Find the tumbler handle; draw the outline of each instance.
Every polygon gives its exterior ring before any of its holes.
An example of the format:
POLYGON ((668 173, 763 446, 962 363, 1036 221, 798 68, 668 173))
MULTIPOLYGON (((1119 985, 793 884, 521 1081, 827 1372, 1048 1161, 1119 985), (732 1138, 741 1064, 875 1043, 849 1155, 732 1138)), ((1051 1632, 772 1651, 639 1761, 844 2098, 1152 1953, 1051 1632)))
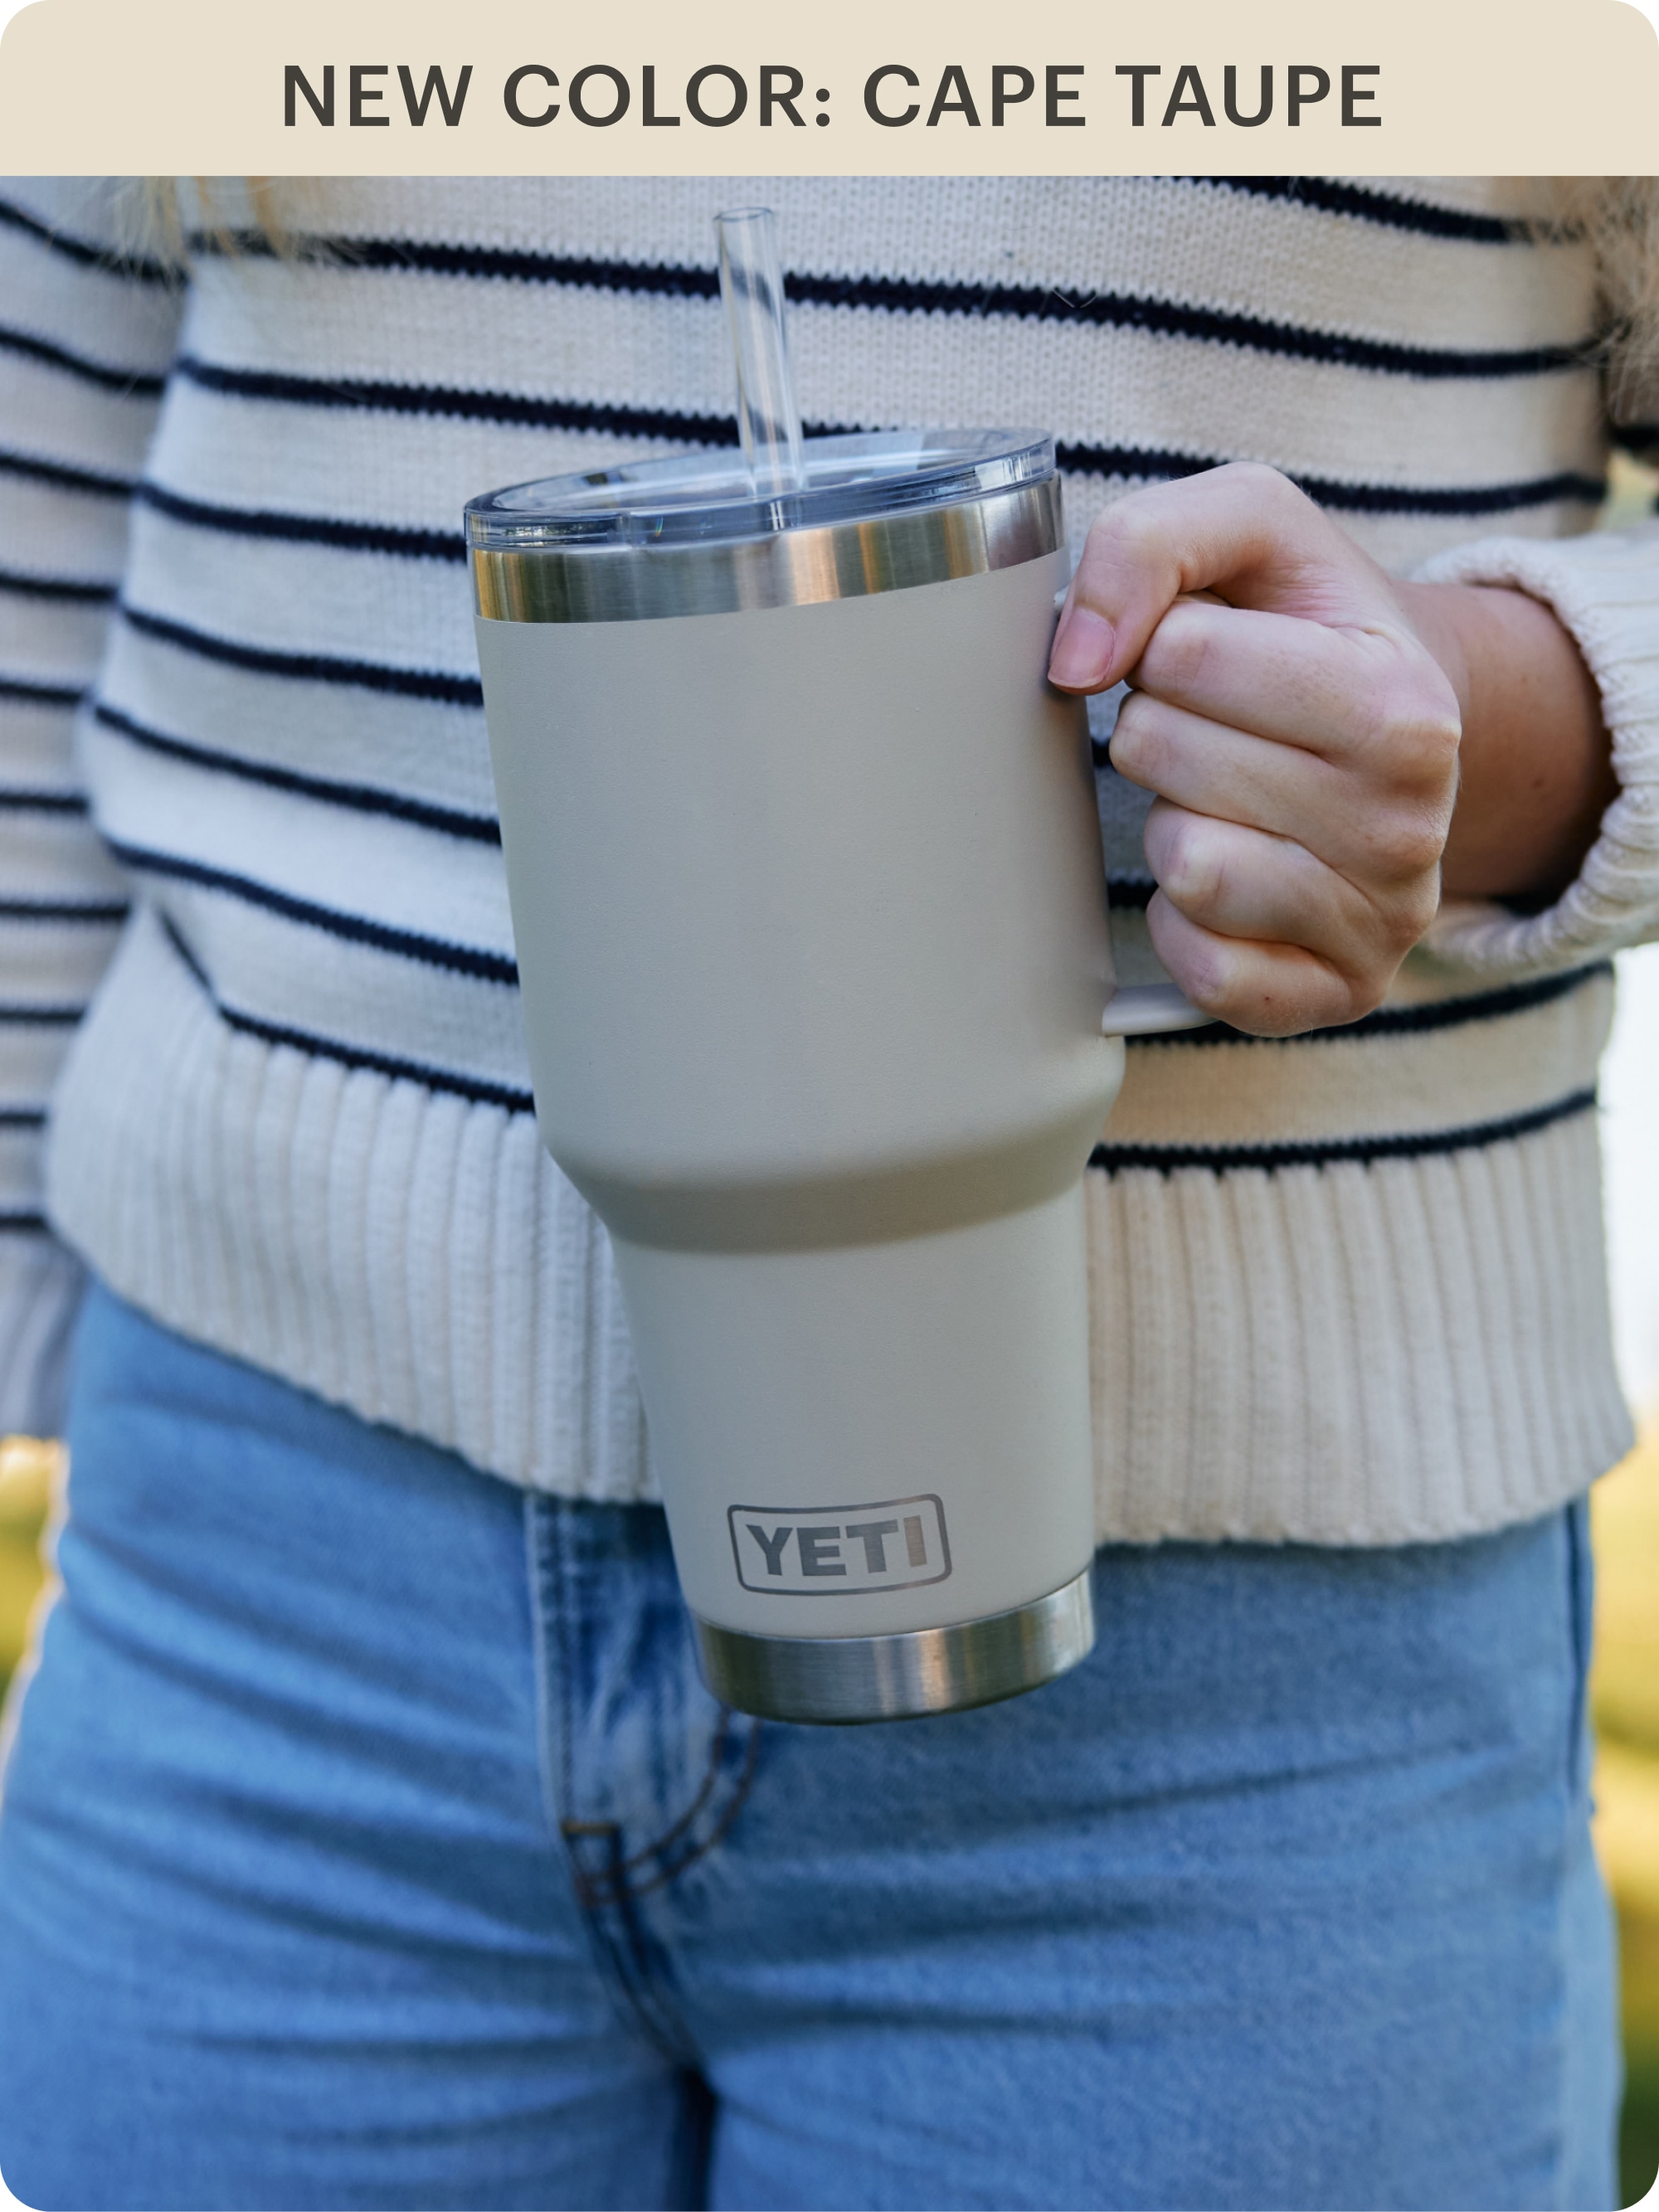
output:
MULTIPOLYGON (((1174 1033, 1206 1025, 1214 1018, 1194 1008, 1173 983, 1117 988, 1103 1010, 1101 1026, 1103 1035, 1127 1036, 1174 1033)), ((1057 617, 1067 594, 1067 586, 1062 586, 1054 593, 1054 607, 1057 617)))
POLYGON ((1186 1030, 1207 1024, 1215 1018, 1195 1008, 1172 983, 1133 986, 1119 988, 1107 1002, 1102 1018, 1102 1033, 1109 1036, 1145 1036, 1186 1030))

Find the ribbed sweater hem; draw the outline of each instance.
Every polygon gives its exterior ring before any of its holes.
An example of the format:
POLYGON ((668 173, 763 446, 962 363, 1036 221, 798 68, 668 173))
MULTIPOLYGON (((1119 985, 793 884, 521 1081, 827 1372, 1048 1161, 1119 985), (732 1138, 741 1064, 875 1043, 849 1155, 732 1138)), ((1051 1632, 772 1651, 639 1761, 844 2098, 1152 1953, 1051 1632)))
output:
MULTIPOLYGON (((1580 1490, 1627 1449, 1630 1430, 1609 1355, 1595 1115, 1570 1079, 1600 1048, 1607 991, 1594 978, 1600 1013, 1571 1017, 1578 1042, 1559 1071, 1570 1085, 1554 1109, 1419 1141, 1406 1157, 1317 1156, 1149 1164, 1108 1142, 1086 1179, 1091 1271, 1091 1355, 1100 1540, 1221 1540, 1372 1546, 1449 1539, 1534 1516, 1580 1490)), ((58 1230, 113 1289, 180 1333, 273 1371, 368 1419, 422 1435, 510 1482, 574 1498, 644 1502, 657 1492, 621 1301, 603 1228, 542 1150, 532 1118, 266 1042, 229 1027, 148 910, 138 913, 72 1054, 58 1099, 49 1162, 49 1206, 58 1230)), ((1225 1076, 1226 1046, 1187 1054, 1225 1076)))

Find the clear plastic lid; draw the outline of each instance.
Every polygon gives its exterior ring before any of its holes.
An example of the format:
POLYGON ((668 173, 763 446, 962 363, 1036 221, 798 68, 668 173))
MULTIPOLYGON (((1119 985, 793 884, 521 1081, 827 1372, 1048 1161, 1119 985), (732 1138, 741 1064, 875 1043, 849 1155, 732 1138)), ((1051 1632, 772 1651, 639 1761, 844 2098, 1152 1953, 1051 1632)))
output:
POLYGON ((465 509, 466 542, 479 551, 581 553, 736 544, 795 531, 873 520, 972 502, 1054 477, 1055 465, 1052 437, 1033 430, 863 432, 804 441, 804 489, 757 497, 740 451, 731 448, 548 478, 490 492, 470 501, 465 509))

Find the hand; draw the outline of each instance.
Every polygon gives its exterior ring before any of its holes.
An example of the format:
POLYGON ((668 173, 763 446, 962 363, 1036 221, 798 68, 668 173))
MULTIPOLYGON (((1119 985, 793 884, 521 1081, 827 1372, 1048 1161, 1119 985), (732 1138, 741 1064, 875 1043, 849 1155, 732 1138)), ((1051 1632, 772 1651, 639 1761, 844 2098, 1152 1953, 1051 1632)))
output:
POLYGON ((1159 885, 1147 915, 1158 957, 1195 1005, 1247 1031, 1274 1036, 1356 1019, 1373 1008, 1438 907, 1442 867, 1468 855, 1462 891, 1528 890, 1553 871, 1570 874, 1606 799, 1606 742, 1593 684, 1553 613, 1517 592, 1396 582, 1277 471, 1238 464, 1125 497, 1094 526, 1067 598, 1049 667, 1058 687, 1084 693, 1131 681, 1111 749, 1119 772, 1158 795, 1145 831, 1148 861, 1159 885), (1470 834, 1447 842, 1472 802, 1468 774, 1459 794, 1460 744, 1480 770, 1470 834), (1562 807, 1563 763, 1596 801, 1585 828, 1586 805, 1562 807))

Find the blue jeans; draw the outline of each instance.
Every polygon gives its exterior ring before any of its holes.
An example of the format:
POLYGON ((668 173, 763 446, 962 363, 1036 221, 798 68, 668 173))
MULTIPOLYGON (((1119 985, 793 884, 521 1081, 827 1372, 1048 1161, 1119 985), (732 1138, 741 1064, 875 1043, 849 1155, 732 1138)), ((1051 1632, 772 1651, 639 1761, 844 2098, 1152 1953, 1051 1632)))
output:
POLYGON ((81 1338, 64 1584, 23 1707, 0 1829, 0 2167, 35 2207, 1600 2206, 1610 2203, 1616 2075, 1608 1919, 1587 1842, 1583 1706, 1589 1577, 1581 1510, 1472 1541, 1382 1553, 1175 1546, 1100 1554, 1094 1657, 1044 1691, 979 1713, 851 1731, 761 1724, 718 1708, 698 1682, 659 1512, 533 1498, 169 1334, 95 1292, 81 1338))

